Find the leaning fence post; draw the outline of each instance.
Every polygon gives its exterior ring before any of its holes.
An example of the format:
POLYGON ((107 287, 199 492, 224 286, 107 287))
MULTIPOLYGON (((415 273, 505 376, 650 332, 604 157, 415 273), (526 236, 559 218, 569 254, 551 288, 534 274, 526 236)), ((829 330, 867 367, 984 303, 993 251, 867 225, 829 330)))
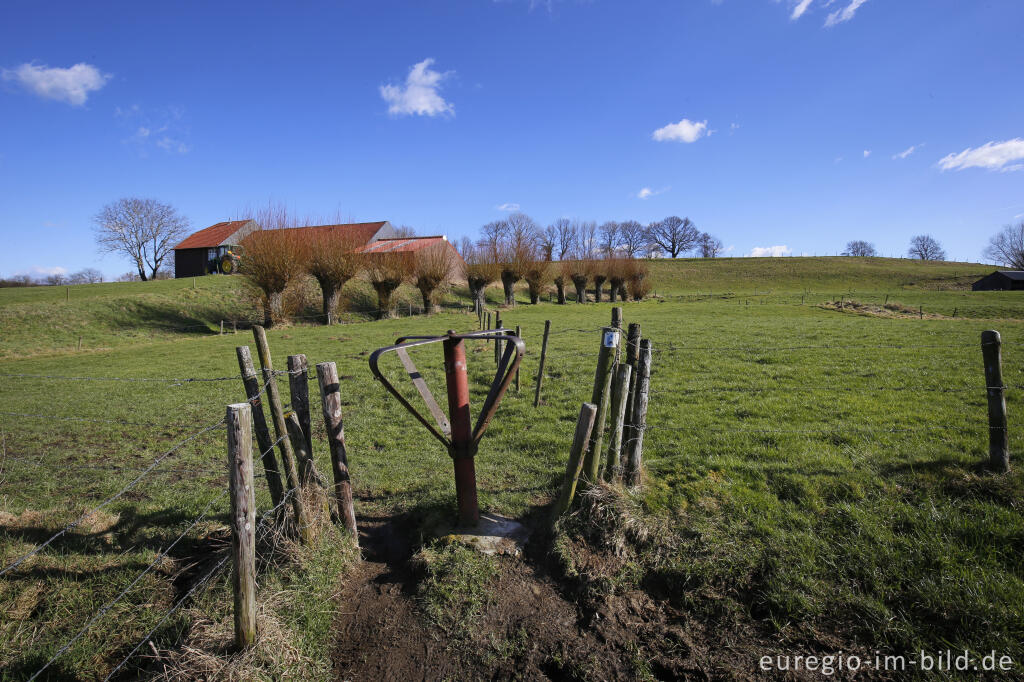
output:
POLYGON ((232 582, 234 597, 234 625, 236 646, 241 649, 252 646, 256 639, 255 594, 256 590, 255 557, 255 498, 253 480, 251 411, 249 403, 228 405, 226 414, 229 479, 231 504, 232 552, 233 563, 232 582))
POLYGON ((305 354, 289 355, 287 361, 291 402, 291 406, 297 417, 305 442, 307 455, 312 459, 313 454, 309 400, 308 373, 308 363, 305 354))
POLYGON ((263 407, 261 396, 262 392, 252 360, 249 346, 240 346, 235 349, 244 386, 249 403, 253 407, 251 412, 257 444, 260 450, 264 471, 271 497, 272 504, 275 508, 280 504, 283 497, 283 489, 279 470, 263 407))
POLYGON ((312 527, 308 520, 301 498, 300 482, 294 454, 288 434, 284 413, 277 385, 265 329, 256 324, 253 329, 274 425, 275 435, 278 440, 286 475, 296 525, 302 541, 307 544, 313 541, 312 527))
MULTIPOLYGON (((517 394, 520 392, 520 372, 518 366, 515 375, 515 390, 517 394)), ((515 337, 522 338, 520 325, 516 325, 515 330, 515 337)))
POLYGON ((583 474, 588 481, 594 484, 598 479, 598 473, 601 462, 600 456, 602 447, 603 433, 606 418, 613 366, 613 360, 619 344, 619 330, 606 326, 602 331, 602 342, 599 352, 591 402, 597 406, 597 411, 594 428, 591 432, 589 444, 583 466, 583 474))
POLYGON ((536 380, 535 397, 533 405, 535 408, 539 406, 542 384, 544 375, 544 371, 548 341, 550 329, 550 320, 545 321, 542 345, 537 376, 536 380))
POLYGON ((628 399, 628 386, 632 370, 631 366, 627 364, 620 364, 617 368, 613 379, 611 391, 611 417, 612 421, 607 460, 604 476, 605 481, 618 482, 622 476, 621 449, 624 430, 625 416, 628 399))
POLYGON ((565 474, 558 498, 553 508, 552 519, 552 524, 569 509, 574 496, 577 483, 583 463, 583 454, 590 437, 594 424, 597 408, 593 403, 582 403, 578 418, 565 474))
MULTIPOLYGON (((494 354, 495 365, 500 363, 501 351, 503 345, 501 337, 495 337, 494 354)), ((501 320, 500 311, 495 313, 495 329, 502 329, 502 320, 501 320)))
POLYGON ((638 362, 638 376, 636 382, 636 400, 631 416, 633 422, 630 433, 630 440, 628 445, 624 478, 627 485, 633 486, 640 485, 642 481, 642 451, 648 405, 651 362, 651 343, 649 339, 643 339, 640 343, 638 362))
POLYGON ((358 539, 351 484, 347 460, 347 455, 341 407, 340 384, 335 362, 324 362, 316 365, 321 398, 321 403, 328 443, 330 448, 335 495, 339 514, 343 524, 358 545, 358 539))
POLYGON ((985 372, 988 406, 990 467, 997 471, 1004 472, 1009 469, 1009 454, 1005 389, 1002 376, 1001 357, 1001 337, 997 330, 982 331, 981 338, 985 372))

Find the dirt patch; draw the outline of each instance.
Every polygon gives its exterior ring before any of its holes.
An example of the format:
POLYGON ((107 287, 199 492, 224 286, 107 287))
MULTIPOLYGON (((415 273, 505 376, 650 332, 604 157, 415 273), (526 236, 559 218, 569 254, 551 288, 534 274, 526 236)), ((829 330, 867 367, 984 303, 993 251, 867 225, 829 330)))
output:
MULTIPOLYGON (((552 573, 547 542, 539 531, 522 558, 496 557, 497 576, 488 586, 488 598, 477 617, 463 633, 445 633, 427 618, 417 600, 418 571, 406 533, 412 522, 401 518, 360 519, 364 561, 347 577, 337 604, 334 670, 337 679, 354 680, 530 679, 579 680, 753 679, 755 657, 745 646, 722 652, 720 633, 706 631, 668 603, 639 588, 597 598, 583 598, 577 584, 552 573)), ((598 564, 608 559, 596 554, 583 560, 598 564)))
POLYGON ((948 316, 932 313, 894 302, 882 305, 876 304, 864 303, 854 300, 823 302, 818 307, 831 311, 865 316, 904 319, 953 319, 948 316))

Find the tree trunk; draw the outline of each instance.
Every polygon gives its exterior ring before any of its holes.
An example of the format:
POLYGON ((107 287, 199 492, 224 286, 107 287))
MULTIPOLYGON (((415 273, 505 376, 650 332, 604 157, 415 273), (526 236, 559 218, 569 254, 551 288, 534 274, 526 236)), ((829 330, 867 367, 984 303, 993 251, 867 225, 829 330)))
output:
POLYGON ((281 315, 283 296, 282 292, 271 292, 266 295, 264 299, 264 327, 271 328, 276 321, 280 319, 281 315))
POLYGON ((540 291, 539 287, 530 286, 529 291, 530 303, 535 305, 539 303, 540 291))
POLYGON ((564 305, 566 303, 565 292, 565 282, 560 279, 554 281, 556 287, 557 293, 557 300, 558 304, 564 305))
POLYGON ((378 319, 384 319, 390 317, 391 309, 391 300, 393 292, 398 288, 398 284, 389 282, 372 283, 378 297, 378 319))
POLYGON ((610 287, 610 302, 615 303, 616 301, 618 288, 615 282, 613 281, 610 287))
POLYGON ((512 274, 502 273, 501 278, 504 294, 505 304, 513 307, 515 303, 514 294, 514 283, 517 281, 512 274))
POLYGON ((137 270, 139 274, 141 281, 149 281, 146 273, 145 266, 141 262, 137 262, 137 270))
POLYGON ((602 299, 602 291, 603 285, 606 280, 605 276, 597 276, 594 278, 595 290, 595 302, 600 303, 602 299))
POLYGON ((573 278, 573 283, 576 290, 576 303, 584 303, 586 300, 586 286, 587 278, 573 278))
POLYGON ((433 313, 435 309, 432 299, 433 289, 420 288, 420 291, 423 303, 423 315, 429 315, 433 313))

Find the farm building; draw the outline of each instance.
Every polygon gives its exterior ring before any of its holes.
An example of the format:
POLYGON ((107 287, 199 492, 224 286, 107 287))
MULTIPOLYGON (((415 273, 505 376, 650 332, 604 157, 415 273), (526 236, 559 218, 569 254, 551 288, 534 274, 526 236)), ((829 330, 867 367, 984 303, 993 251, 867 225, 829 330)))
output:
POLYGON ((991 274, 986 276, 975 282, 972 286, 972 291, 1015 290, 1024 290, 1024 271, 996 271, 991 274))
MULTIPOLYGON (((194 233, 175 246, 175 278, 190 277, 231 271, 231 252, 237 252, 237 247, 246 236, 259 227, 252 219, 221 222, 194 233)), ((321 232, 346 232, 363 244, 368 244, 380 239, 394 237, 395 230, 387 220, 374 222, 312 226, 291 228, 312 235, 321 232)))
POLYGON ((449 276, 456 278, 461 271, 460 267, 464 262, 460 254, 445 236, 425 236, 421 237, 394 237, 377 239, 357 250, 366 254, 405 253, 415 253, 433 247, 441 247, 449 251, 452 256, 452 271, 449 276))

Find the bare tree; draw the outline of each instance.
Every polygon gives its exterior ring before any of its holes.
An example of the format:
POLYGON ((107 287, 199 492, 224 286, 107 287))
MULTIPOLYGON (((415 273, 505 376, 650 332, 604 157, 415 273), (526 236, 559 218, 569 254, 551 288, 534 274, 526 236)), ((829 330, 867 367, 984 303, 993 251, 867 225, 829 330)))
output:
POLYGON ((917 258, 921 260, 934 261, 945 261, 946 255, 939 242, 929 235, 918 235, 911 238, 911 244, 908 254, 911 258, 917 258))
POLYGON ((577 224, 567 218, 560 218, 546 229, 546 233, 553 245, 553 255, 557 255, 557 260, 564 260, 569 253, 572 252, 576 245, 577 235, 577 224))
POLYGON ((1014 225, 1007 225, 997 234, 991 238, 989 244, 985 249, 983 255, 992 261, 1019 270, 1024 270, 1024 221, 1014 225))
POLYGON ((61 286, 69 283, 68 277, 64 274, 60 272, 56 272, 46 275, 42 280, 43 283, 48 286, 61 286))
POLYGON ((152 199, 134 198, 124 198, 103 207, 93 219, 96 224, 95 237, 100 251, 125 256, 134 263, 141 280, 155 278, 166 258, 173 253, 174 246, 182 240, 189 230, 190 222, 171 206, 152 199))
POLYGON ((94 268, 86 268, 84 269, 72 274, 69 278, 70 283, 75 284, 87 284, 100 283, 104 281, 102 273, 98 270, 94 268))
POLYGON ((415 236, 415 230, 413 227, 406 225, 402 225, 394 228, 394 238, 409 238, 415 236))
POLYGON ((378 319, 383 319, 391 316, 392 302, 392 297, 396 289, 409 278, 413 266, 411 254, 407 252, 393 252, 386 252, 365 254, 365 267, 368 280, 377 294, 378 302, 378 319))
POLYGON ((696 249, 702 258, 716 258, 725 250, 722 241, 706 232, 701 232, 697 241, 696 249))
POLYGON ((283 207, 271 206, 255 215, 254 219, 262 228, 247 235, 241 242, 245 255, 238 271, 263 292, 264 326, 270 327, 283 317, 283 293, 290 283, 304 274, 309 252, 297 230, 284 228, 293 227, 283 207))
POLYGON ((556 246, 557 233, 552 226, 548 226, 542 233, 540 245, 542 259, 549 262, 553 260, 556 246))
POLYGON ((648 239, 669 254, 671 258, 677 258, 680 254, 692 249, 697 242, 699 231, 689 218, 680 219, 676 216, 670 216, 659 222, 651 223, 648 227, 648 239))
POLYGON ((498 280, 501 269, 497 259, 497 254, 482 241, 476 244, 468 238, 463 238, 459 250, 464 262, 463 274, 467 281, 471 297, 477 309, 481 310, 485 303, 485 291, 487 286, 498 280))
POLYGON ((524 279, 527 283, 531 305, 539 303, 540 296, 543 290, 543 286, 549 280, 554 265, 548 260, 536 260, 528 266, 524 274, 524 279))
POLYGON ((412 283, 419 290, 423 302, 424 314, 431 314, 436 308, 437 299, 447 288, 451 280, 456 263, 456 256, 446 241, 426 247, 415 252, 413 258, 412 283))
POLYGON ((584 255, 583 247, 579 247, 573 258, 564 262, 564 271, 567 277, 572 281, 576 291, 576 303, 586 303, 586 285, 593 275, 594 271, 594 261, 590 258, 584 255))
POLYGON ((877 252, 873 244, 863 240, 852 240, 846 245, 846 249, 842 255, 856 257, 872 257, 877 256, 877 252))
POLYGON ((514 290, 515 283, 522 279, 529 268, 535 261, 539 260, 539 246, 541 239, 541 232, 536 223, 528 215, 518 212, 510 215, 506 220, 485 226, 485 230, 490 229, 491 235, 485 235, 489 243, 495 241, 502 266, 501 277, 506 305, 515 305, 514 290))
POLYGON ((315 230, 310 243, 308 265, 309 272, 319 283, 322 294, 322 306, 325 324, 331 324, 344 286, 348 281, 358 275, 364 264, 364 259, 356 250, 361 244, 348 230, 319 229, 315 230))
POLYGON ((576 234, 576 241, 574 250, 576 259, 590 260, 596 258, 598 251, 598 229, 596 221, 576 221, 574 227, 576 234))
POLYGON ((628 258, 634 258, 641 254, 644 247, 648 240, 647 231, 640 222, 633 220, 629 220, 619 224, 619 245, 624 254, 628 258))
POLYGON ((615 253, 619 245, 620 233, 620 224, 614 221, 606 221, 599 226, 599 251, 601 255, 606 258, 612 257, 615 253))

